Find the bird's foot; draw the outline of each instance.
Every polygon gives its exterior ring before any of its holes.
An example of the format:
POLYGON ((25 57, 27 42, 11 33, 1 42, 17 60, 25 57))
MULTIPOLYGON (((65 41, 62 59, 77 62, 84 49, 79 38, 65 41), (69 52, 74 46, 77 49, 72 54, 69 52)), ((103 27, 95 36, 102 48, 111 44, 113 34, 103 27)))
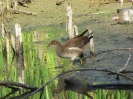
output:
POLYGON ((86 59, 84 58, 80 60, 81 65, 82 64, 86 63, 86 59))

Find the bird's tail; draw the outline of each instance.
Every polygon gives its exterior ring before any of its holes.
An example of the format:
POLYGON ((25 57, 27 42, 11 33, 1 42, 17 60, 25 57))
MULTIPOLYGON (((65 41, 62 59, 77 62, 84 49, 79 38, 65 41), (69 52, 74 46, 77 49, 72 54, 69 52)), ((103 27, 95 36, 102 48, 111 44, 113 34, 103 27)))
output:
POLYGON ((88 29, 86 30, 82 33, 74 37, 74 39, 82 36, 88 31, 88 29))
POLYGON ((90 44, 90 40, 94 37, 92 35, 90 36, 84 40, 84 45, 86 45, 82 48, 84 49, 90 44))
POLYGON ((88 38, 88 42, 90 42, 90 41, 93 37, 91 34, 88 38))
POLYGON ((88 29, 88 35, 86 36, 90 37, 94 35, 92 35, 93 33, 94 32, 90 29, 88 29))
POLYGON ((85 45, 83 48, 84 51, 88 46, 89 44, 90 50, 90 55, 93 55, 94 53, 94 47, 93 36, 92 35, 88 35, 90 36, 85 40, 84 44, 85 42, 84 46, 85 45))
POLYGON ((90 29, 86 29, 85 31, 78 35, 74 37, 74 39, 82 36, 87 32, 88 32, 88 36, 87 34, 88 38, 91 34, 92 36, 93 31, 90 29))

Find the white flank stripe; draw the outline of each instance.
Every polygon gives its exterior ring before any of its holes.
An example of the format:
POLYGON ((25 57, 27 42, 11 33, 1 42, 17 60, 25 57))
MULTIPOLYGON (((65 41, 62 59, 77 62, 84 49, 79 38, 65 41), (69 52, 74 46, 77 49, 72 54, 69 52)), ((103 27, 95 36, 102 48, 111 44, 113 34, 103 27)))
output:
POLYGON ((72 50, 84 51, 82 49, 75 47, 71 47, 67 49, 72 50))

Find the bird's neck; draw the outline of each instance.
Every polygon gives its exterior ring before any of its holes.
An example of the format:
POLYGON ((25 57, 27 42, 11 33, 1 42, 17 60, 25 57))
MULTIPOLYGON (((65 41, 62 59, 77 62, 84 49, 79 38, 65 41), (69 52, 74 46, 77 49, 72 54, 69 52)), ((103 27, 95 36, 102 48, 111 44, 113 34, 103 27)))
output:
POLYGON ((61 44, 57 44, 59 45, 55 48, 56 50, 57 55, 61 57, 64 50, 62 45, 61 44))

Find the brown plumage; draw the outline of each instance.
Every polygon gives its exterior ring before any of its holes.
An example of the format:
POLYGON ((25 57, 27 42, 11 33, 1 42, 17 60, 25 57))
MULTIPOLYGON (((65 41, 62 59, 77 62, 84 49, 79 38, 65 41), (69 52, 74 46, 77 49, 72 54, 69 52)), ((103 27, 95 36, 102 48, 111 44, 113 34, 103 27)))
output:
POLYGON ((83 54, 83 53, 86 48, 86 46, 87 48, 91 39, 92 38, 94 37, 90 35, 84 36, 83 36, 86 32, 87 31, 83 32, 83 33, 78 35, 75 37, 71 39, 68 39, 64 44, 60 44, 60 42, 56 40, 51 41, 51 43, 47 46, 51 46, 55 48, 56 52, 56 53, 59 57, 66 58, 70 58, 72 61, 77 57, 83 54))

